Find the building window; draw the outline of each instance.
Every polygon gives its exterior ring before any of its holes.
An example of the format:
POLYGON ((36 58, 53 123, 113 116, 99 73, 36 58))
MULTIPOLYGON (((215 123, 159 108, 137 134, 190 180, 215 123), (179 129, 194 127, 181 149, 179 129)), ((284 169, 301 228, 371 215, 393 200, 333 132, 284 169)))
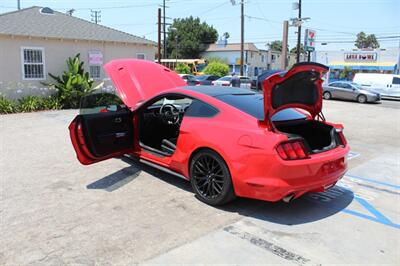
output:
POLYGON ((261 55, 261 62, 263 62, 264 64, 265 60, 265 55, 261 55))
POLYGON ((101 67, 100 65, 90 65, 89 68, 90 68, 89 70, 90 78, 95 79, 93 80, 100 79, 100 75, 101 67))
POLYGON ((36 48, 22 47, 21 49, 22 69, 23 79, 26 80, 41 80, 45 79, 45 74, 44 53, 44 49, 42 48, 36 48))
POLYGON ((145 60, 146 58, 146 54, 142 53, 137 53, 136 56, 137 59, 141 59, 145 60))

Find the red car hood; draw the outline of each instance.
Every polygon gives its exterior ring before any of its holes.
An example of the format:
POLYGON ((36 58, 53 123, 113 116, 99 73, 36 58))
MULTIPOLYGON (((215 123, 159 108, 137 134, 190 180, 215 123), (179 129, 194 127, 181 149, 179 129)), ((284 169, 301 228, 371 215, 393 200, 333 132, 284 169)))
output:
POLYGON ((283 109, 290 108, 300 108, 306 110, 314 118, 321 112, 322 106, 322 92, 323 94, 322 84, 323 80, 321 79, 324 74, 328 72, 329 68, 321 64, 315 63, 306 62, 295 64, 287 73, 278 73, 270 76, 263 81, 264 101, 265 120, 269 120, 273 115, 283 109))
POLYGON ((104 69, 113 82, 123 102, 133 110, 140 106, 144 102, 161 93, 166 90, 181 86, 185 86, 186 82, 173 71, 159 64, 150 61, 135 59, 115 59, 104 65, 104 69))

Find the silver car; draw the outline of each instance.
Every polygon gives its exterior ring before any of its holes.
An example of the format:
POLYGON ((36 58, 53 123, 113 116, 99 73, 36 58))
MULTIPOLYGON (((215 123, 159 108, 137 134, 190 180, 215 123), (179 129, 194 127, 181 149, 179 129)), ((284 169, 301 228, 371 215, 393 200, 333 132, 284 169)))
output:
POLYGON ((324 99, 328 100, 333 98, 338 99, 358 101, 360 103, 372 102, 376 102, 381 100, 381 95, 378 93, 372 91, 366 90, 356 83, 343 81, 331 82, 328 86, 323 86, 323 95, 324 99))

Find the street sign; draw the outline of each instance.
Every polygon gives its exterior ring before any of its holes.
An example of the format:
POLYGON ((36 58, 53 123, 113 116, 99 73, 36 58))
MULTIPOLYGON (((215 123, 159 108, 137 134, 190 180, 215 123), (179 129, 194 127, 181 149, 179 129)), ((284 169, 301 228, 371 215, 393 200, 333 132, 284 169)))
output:
POLYGON ((306 29, 305 38, 305 42, 304 40, 305 46, 305 50, 311 52, 315 51, 315 38, 316 32, 314 30, 306 29))

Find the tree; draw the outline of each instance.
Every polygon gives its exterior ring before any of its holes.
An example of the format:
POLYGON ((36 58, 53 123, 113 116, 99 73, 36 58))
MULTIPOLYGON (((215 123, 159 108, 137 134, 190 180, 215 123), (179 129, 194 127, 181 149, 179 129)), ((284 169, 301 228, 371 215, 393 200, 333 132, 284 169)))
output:
POLYGON ((224 39, 226 40, 230 38, 230 34, 227 32, 226 31, 223 35, 224 39))
POLYGON ((368 48, 372 48, 375 49, 380 47, 379 43, 377 40, 375 35, 374 34, 366 35, 367 34, 361 31, 356 35, 355 46, 360 49, 368 48))
MULTIPOLYGON (((275 51, 280 51, 281 53, 282 49, 282 41, 278 40, 274 40, 276 41, 272 41, 272 42, 267 44, 270 50, 275 51)), ((288 48, 287 46, 287 50, 289 50, 288 48)))
POLYGON ((351 78, 352 71, 353 71, 351 67, 347 66, 345 66, 343 70, 343 72, 342 70, 339 76, 340 79, 350 80, 351 78))
POLYGON ((167 47, 168 54, 178 58, 200 58, 200 53, 206 50, 209 44, 216 42, 218 38, 218 34, 216 30, 205 22, 201 23, 199 18, 193 18, 191 15, 190 17, 181 19, 174 19, 174 20, 171 26, 168 30, 167 47))
POLYGON ((80 59, 80 54, 78 54, 72 58, 71 57, 66 60, 67 66, 67 71, 64 71, 62 75, 58 76, 49 73, 49 76, 54 79, 55 83, 43 83, 44 85, 53 86, 57 89, 57 97, 62 105, 66 108, 79 108, 81 98, 89 94, 92 90, 93 80, 89 78, 89 73, 84 71, 83 63, 80 59))
POLYGON ((222 63, 218 61, 210 61, 207 66, 204 70, 204 73, 210 75, 214 75, 222 77, 227 75, 229 71, 229 66, 226 64, 222 63))
MULTIPOLYGON (((303 44, 300 44, 300 54, 304 54, 305 52, 305 50, 303 44)), ((297 54, 297 46, 293 47, 290 51, 290 53, 295 54, 297 54)))
POLYGON ((187 64, 179 63, 178 63, 175 68, 175 72, 179 73, 180 74, 189 74, 191 73, 190 68, 187 64))

